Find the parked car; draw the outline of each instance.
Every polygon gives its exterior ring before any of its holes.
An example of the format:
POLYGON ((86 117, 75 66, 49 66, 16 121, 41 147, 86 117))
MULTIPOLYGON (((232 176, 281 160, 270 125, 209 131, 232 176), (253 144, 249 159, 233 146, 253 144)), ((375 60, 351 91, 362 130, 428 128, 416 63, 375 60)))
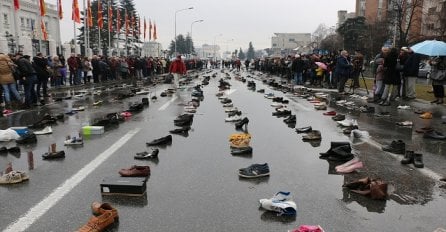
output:
POLYGON ((429 78, 430 76, 431 71, 431 67, 428 63, 422 62, 420 62, 419 67, 419 72, 418 77, 423 78, 429 78))

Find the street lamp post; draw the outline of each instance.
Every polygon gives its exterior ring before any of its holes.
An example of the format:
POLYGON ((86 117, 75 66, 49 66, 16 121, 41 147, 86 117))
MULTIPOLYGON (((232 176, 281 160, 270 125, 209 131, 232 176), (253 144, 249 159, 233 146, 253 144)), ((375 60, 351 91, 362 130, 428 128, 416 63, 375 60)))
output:
POLYGON ((192 53, 193 48, 192 43, 193 39, 192 35, 193 29, 193 24, 202 22, 205 20, 195 20, 197 21, 193 21, 191 24, 190 36, 191 38, 190 48, 189 49, 191 55, 192 53))
POLYGON ((189 10, 193 9, 193 7, 188 7, 190 8, 186 8, 175 11, 175 17, 174 19, 175 23, 174 27, 175 25, 175 43, 174 50, 176 56, 177 50, 177 31, 176 33, 177 23, 176 19, 177 17, 177 13, 182 11, 189 10))

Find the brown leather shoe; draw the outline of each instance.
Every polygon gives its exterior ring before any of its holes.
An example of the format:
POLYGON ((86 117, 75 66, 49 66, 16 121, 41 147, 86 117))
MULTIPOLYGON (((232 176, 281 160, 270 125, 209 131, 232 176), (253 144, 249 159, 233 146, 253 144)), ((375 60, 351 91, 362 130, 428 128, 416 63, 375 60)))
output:
POLYGON ((93 202, 91 206, 92 211, 94 215, 101 215, 107 212, 111 212, 114 219, 116 221, 118 218, 119 217, 117 209, 113 207, 108 203, 93 202))
POLYGON ((150 175, 150 167, 148 166, 141 166, 133 165, 131 168, 127 169, 121 169, 119 172, 120 175, 124 177, 148 177, 146 176, 150 175))
POLYGON ((113 215, 111 211, 108 211, 97 217, 95 216, 91 217, 87 223, 88 224, 83 225, 77 232, 100 232, 102 231, 109 226, 114 223, 114 220, 113 215))

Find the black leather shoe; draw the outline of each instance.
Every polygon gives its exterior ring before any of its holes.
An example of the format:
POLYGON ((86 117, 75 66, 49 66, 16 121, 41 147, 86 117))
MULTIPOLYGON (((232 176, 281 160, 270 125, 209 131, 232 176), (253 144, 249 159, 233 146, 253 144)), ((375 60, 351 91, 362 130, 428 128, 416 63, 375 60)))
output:
POLYGON ((320 153, 320 156, 324 156, 327 157, 334 154, 333 149, 334 149, 341 146, 346 146, 350 147, 349 150, 350 153, 351 151, 351 149, 350 142, 331 142, 331 144, 330 148, 327 152, 323 153, 320 153))
POLYGON ((157 149, 153 149, 151 153, 145 152, 147 151, 136 153, 137 154, 133 157, 136 159, 156 159, 158 158, 159 150, 159 149, 155 148, 157 149))
POLYGON ((404 158, 401 160, 401 164, 407 165, 408 164, 413 163, 414 157, 414 151, 406 151, 404 158))
POLYGON ((191 129, 190 126, 186 126, 186 127, 179 128, 172 130, 169 131, 170 133, 175 134, 180 134, 189 133, 187 132, 191 129))
POLYGON ((422 155, 423 154, 418 153, 414 153, 413 163, 416 168, 423 168, 424 166, 422 155))
POLYGON ((429 138, 433 139, 442 140, 446 139, 446 136, 442 133, 438 131, 434 130, 430 130, 432 131, 426 131, 423 136, 425 138, 429 138))
POLYGON ((58 151, 56 152, 49 152, 42 155, 42 158, 45 159, 54 159, 65 158, 65 152, 63 151, 58 151))
POLYGON ((242 120, 236 123, 235 124, 235 128, 237 129, 242 128, 246 123, 246 126, 249 122, 249 119, 246 117, 245 116, 242 120))
POLYGON ((21 135, 21 137, 16 140, 16 143, 19 144, 25 144, 36 143, 37 141, 36 135, 33 132, 29 132, 23 135, 21 135))
POLYGON ((252 147, 248 146, 249 147, 233 148, 231 150, 231 154, 233 155, 237 155, 252 154, 252 149, 253 151, 252 147))
POLYGON ((312 127, 310 126, 306 126, 308 127, 297 128, 295 129, 298 134, 301 133, 306 133, 312 131, 312 127))
POLYGON ((405 154, 405 144, 402 140, 394 141, 396 140, 392 141, 390 145, 388 145, 382 146, 382 150, 385 151, 397 154, 405 154))
POLYGON ((146 143, 148 147, 149 146, 163 145, 170 144, 172 141, 172 137, 171 135, 167 135, 169 136, 162 137, 158 139, 152 140, 154 141, 148 142, 146 143))

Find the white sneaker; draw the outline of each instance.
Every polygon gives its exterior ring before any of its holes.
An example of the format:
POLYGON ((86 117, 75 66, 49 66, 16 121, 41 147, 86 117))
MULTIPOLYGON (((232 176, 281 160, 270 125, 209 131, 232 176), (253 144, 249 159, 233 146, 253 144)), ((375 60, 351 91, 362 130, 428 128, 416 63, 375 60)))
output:
POLYGON ((399 105, 397 108, 397 109, 408 110, 412 108, 408 105, 399 105))
POLYGON ((52 129, 51 126, 46 126, 45 128, 39 131, 35 131, 34 134, 37 135, 41 135, 50 134, 52 133, 52 129))
POLYGON ((227 122, 234 122, 242 120, 242 117, 239 115, 236 115, 229 117, 224 120, 227 122))
POLYGON ((295 202, 290 200, 284 201, 279 201, 271 199, 260 199, 259 201, 261 207, 269 211, 273 211, 278 213, 279 216, 284 215, 296 215, 297 207, 295 202))
POLYGON ((346 119, 342 121, 337 121, 338 124, 344 127, 347 127, 357 125, 357 124, 356 120, 348 119, 346 119))
POLYGON ((366 139, 370 137, 369 133, 366 131, 362 131, 358 129, 355 129, 351 131, 351 137, 355 138, 359 138, 366 139))
POLYGON ((271 106, 275 108, 280 108, 284 107, 284 105, 280 103, 272 103, 271 106))
POLYGON ((71 109, 74 111, 84 111, 85 109, 85 107, 84 106, 80 106, 75 108, 71 109))
POLYGON ((81 137, 75 138, 77 137, 72 137, 74 138, 70 138, 64 141, 64 145, 66 146, 77 145, 83 145, 83 138, 81 137))
POLYGON ((233 103, 227 103, 223 104, 223 107, 232 107, 233 105, 233 103))
POLYGON ((225 111, 226 113, 238 111, 238 108, 236 107, 232 107, 230 108, 226 108, 225 111))

